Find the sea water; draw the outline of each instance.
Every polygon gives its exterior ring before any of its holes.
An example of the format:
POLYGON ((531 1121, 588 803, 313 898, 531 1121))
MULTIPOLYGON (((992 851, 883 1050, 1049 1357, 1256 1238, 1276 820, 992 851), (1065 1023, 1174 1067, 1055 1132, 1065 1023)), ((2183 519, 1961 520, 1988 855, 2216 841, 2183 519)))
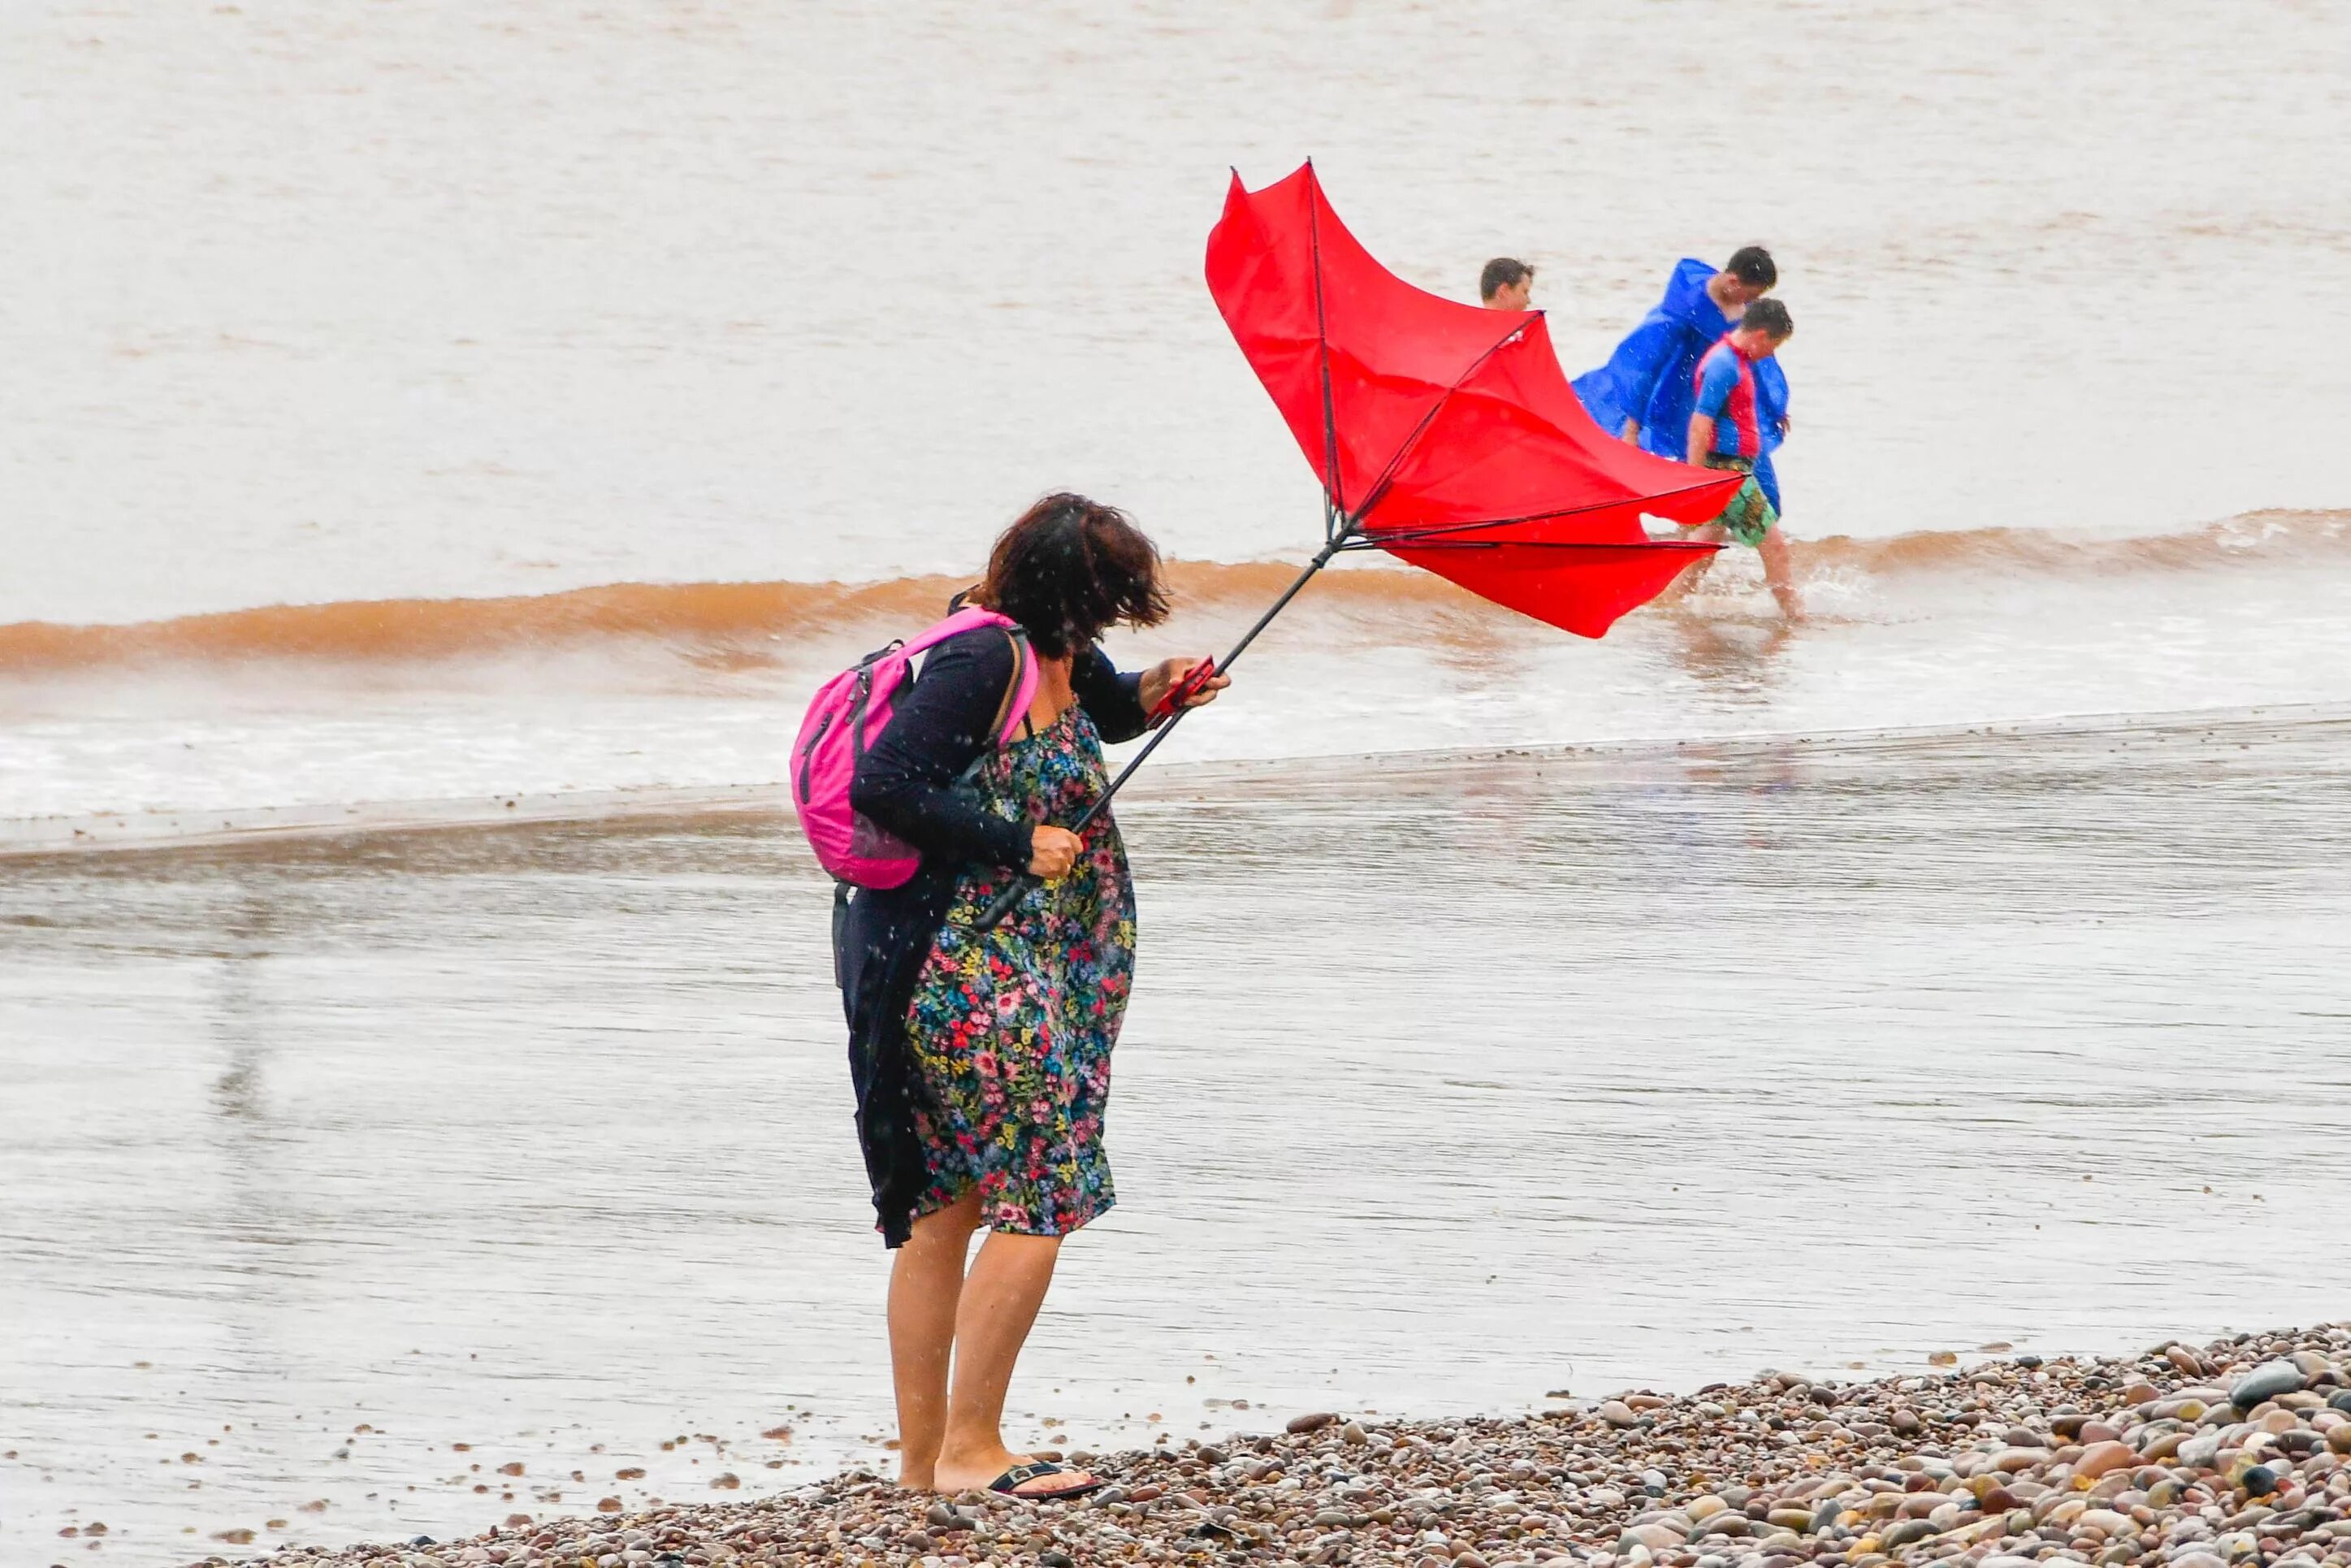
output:
MULTIPOLYGON (((34 2, 0 15, 11 372, 0 381, 0 839, 32 819, 772 782, 800 695, 821 670, 931 616, 1001 525, 1043 490, 1071 486, 1128 507, 1173 558, 1206 564, 1302 559, 1320 525, 1311 476, 1207 298, 1199 261, 1231 168, 1262 184, 1313 155, 1333 203, 1378 257, 1422 287, 1466 298, 1489 256, 1528 258, 1569 374, 1597 362, 1656 298, 1676 257, 1768 242, 1796 320, 1786 512, 1820 623, 1780 647, 1750 561, 1727 562, 1692 617, 1639 617, 1601 650, 1500 621, 1456 593, 1396 605, 1319 587, 1253 655, 1250 698, 1185 740, 1191 757, 1381 749, 1414 735, 1498 743, 2036 716, 2334 696, 2351 559, 2336 434, 2351 385, 2314 321, 2351 284, 2326 104, 2351 67, 2351 22, 2325 6, 1991 5, 1942 16, 1859 5, 1102 6, 424 4, 350 10, 243 0, 169 11, 34 2), (1502 644, 1499 665, 1460 656, 1464 638, 1502 644), (820 591, 835 580, 880 585, 846 603, 820 591)), ((1141 653, 1217 644, 1285 580, 1206 565, 1177 577, 1179 622, 1141 653)))

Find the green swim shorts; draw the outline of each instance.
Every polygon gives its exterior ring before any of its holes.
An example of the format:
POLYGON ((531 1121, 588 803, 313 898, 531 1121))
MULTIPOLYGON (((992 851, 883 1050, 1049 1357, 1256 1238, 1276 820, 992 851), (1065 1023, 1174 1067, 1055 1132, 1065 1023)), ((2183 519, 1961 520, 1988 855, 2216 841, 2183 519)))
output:
POLYGON ((1778 522, 1778 515, 1752 476, 1752 460, 1711 453, 1704 460, 1708 469, 1733 471, 1749 476, 1725 507, 1711 522, 1723 528, 1731 539, 1753 549, 1760 546, 1768 530, 1778 522))

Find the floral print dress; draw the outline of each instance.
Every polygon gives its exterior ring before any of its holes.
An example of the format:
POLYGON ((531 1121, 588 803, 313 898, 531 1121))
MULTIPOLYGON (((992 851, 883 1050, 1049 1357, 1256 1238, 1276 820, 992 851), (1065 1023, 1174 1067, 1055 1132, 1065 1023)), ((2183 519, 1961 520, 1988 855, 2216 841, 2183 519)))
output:
MULTIPOLYGON (((1111 1208, 1116 1199, 1102 1143, 1112 1052, 1130 991, 1136 935, 1133 890, 1121 837, 1107 812, 1087 826, 1081 852, 1068 875, 1029 892, 992 932, 977 933, 973 923, 1016 873, 1004 867, 970 866, 958 881, 948 915, 914 986, 906 1033, 928 1102, 914 1113, 932 1177, 917 1213, 935 1212, 977 1189, 984 1227, 1023 1234, 1063 1236, 1111 1208)), ((1073 702, 1050 726, 986 758, 976 781, 987 808, 1010 821, 1070 824, 1099 796, 1106 782, 1099 734, 1082 708, 1073 702)))

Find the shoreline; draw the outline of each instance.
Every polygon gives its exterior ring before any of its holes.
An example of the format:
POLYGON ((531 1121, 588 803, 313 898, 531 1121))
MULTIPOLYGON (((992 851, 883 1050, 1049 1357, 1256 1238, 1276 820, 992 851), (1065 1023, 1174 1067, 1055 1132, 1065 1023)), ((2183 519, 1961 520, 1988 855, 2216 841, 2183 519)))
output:
POLYGON ((609 1498, 596 1515, 512 1523, 463 1542, 279 1548, 266 1560, 335 1568, 389 1563, 406 1568, 628 1568, 680 1563, 896 1568, 1064 1568, 1113 1563, 1426 1564, 1467 1568, 1558 1563, 1580 1568, 1796 1568, 1802 1563, 2022 1568, 2029 1563, 2179 1568, 2341 1568, 2351 1563, 2351 1322, 2188 1343, 2174 1339, 2137 1356, 1998 1359, 1853 1384, 1771 1373, 1672 1397, 1640 1389, 1528 1416, 1421 1420, 1356 1419, 1338 1411, 1296 1418, 1285 1431, 1103 1456, 1071 1455, 1113 1484, 1091 1498, 1062 1504, 911 1493, 855 1469, 800 1490, 739 1504, 668 1505, 632 1513, 609 1498))
MULTIPOLYGON (((327 804, 116 811, 0 820, 0 862, 211 850, 229 846, 568 824, 623 828, 667 820, 790 818, 789 790, 780 779, 765 783, 642 787, 327 804)), ((1631 768, 1699 757, 1719 763, 1792 747, 1821 758, 1869 749, 2128 735, 2177 741, 2193 731, 2238 738, 2331 726, 2351 727, 2351 704, 2307 703, 2136 713, 2102 713, 1941 725, 1611 739, 1520 747, 1448 747, 1175 762, 1136 781, 1134 800, 1274 776, 1309 781, 1336 772, 1405 776, 1483 762, 1525 762, 1631 768)))

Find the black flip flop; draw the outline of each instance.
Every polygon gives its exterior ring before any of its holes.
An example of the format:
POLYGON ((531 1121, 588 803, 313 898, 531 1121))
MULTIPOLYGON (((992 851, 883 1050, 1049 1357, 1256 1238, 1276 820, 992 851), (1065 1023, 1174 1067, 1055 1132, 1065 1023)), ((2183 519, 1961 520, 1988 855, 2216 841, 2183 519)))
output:
POLYGON ((1019 1488, 1032 1481, 1052 1476, 1081 1473, 1052 1461, 1035 1461, 1012 1466, 988 1484, 988 1491, 1030 1501, 1058 1500, 1080 1497, 1102 1489, 1107 1483, 1098 1479, 1091 1479, 1082 1484, 1055 1490, 1021 1492, 1019 1488))

